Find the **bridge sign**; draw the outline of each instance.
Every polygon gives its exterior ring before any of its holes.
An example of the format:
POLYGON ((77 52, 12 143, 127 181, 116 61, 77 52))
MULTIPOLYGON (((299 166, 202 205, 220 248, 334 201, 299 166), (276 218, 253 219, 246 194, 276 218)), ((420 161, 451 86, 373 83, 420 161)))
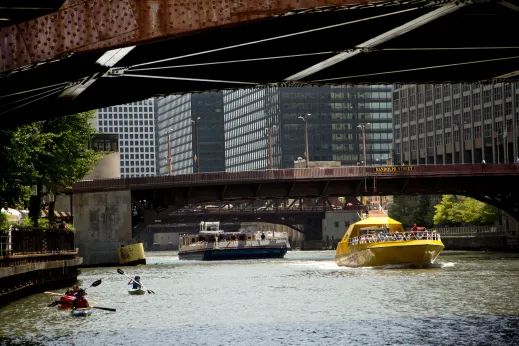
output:
POLYGON ((375 172, 406 172, 413 171, 415 170, 415 166, 385 166, 381 167, 377 167, 375 168, 375 172))

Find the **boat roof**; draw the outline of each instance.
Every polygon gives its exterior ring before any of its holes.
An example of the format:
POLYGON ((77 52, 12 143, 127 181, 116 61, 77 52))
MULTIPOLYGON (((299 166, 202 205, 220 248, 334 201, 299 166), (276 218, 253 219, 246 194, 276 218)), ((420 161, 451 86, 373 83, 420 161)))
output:
POLYGON ((403 224, 389 217, 385 216, 381 217, 369 217, 354 224, 352 225, 365 227, 368 226, 381 226, 386 225, 384 226, 393 225, 401 225, 403 224))

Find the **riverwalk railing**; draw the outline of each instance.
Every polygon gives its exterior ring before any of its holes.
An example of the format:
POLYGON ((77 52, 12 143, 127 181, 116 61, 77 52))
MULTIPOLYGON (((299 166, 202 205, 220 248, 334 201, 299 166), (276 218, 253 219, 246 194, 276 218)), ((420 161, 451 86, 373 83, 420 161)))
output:
POLYGON ((0 257, 9 256, 25 255, 44 254, 52 254, 66 252, 75 252, 74 237, 74 231, 48 228, 13 228, 7 231, 0 231, 0 257))
POLYGON ((419 232, 393 233, 381 233, 369 235, 364 235, 356 237, 349 239, 348 243, 350 246, 355 245, 372 243, 389 242, 399 241, 420 240, 441 240, 440 234, 436 232, 424 231, 419 232))
POLYGON ((505 236, 509 235, 505 226, 466 226, 462 227, 452 227, 436 228, 435 230, 443 236, 445 237, 466 236, 505 236))

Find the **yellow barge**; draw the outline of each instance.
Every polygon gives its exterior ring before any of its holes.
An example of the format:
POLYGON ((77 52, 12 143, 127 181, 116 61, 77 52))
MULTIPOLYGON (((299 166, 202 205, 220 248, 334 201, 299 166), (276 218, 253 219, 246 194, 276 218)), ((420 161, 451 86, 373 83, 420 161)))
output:
POLYGON ((340 266, 355 267, 366 267, 392 265, 407 265, 415 267, 424 267, 433 263, 444 247, 439 234, 435 232, 424 231, 406 232, 401 223, 388 217, 370 217, 349 226, 336 250, 335 262, 340 266))

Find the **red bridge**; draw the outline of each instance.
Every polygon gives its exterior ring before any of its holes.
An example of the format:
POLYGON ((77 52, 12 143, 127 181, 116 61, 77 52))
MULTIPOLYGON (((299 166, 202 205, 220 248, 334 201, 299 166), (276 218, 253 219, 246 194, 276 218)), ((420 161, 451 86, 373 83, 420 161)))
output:
POLYGON ((481 165, 464 165, 353 167, 294 169, 259 171, 208 173, 138 178, 100 180, 78 182, 67 192, 77 194, 112 191, 131 191, 132 202, 144 215, 144 226, 152 224, 153 220, 167 217, 170 213, 187 205, 208 202, 282 198, 289 199, 302 198, 386 195, 441 194, 453 194, 469 196, 504 210, 514 218, 519 219, 519 185, 516 180, 519 175, 519 167, 513 164, 487 164, 485 168, 481 165))

